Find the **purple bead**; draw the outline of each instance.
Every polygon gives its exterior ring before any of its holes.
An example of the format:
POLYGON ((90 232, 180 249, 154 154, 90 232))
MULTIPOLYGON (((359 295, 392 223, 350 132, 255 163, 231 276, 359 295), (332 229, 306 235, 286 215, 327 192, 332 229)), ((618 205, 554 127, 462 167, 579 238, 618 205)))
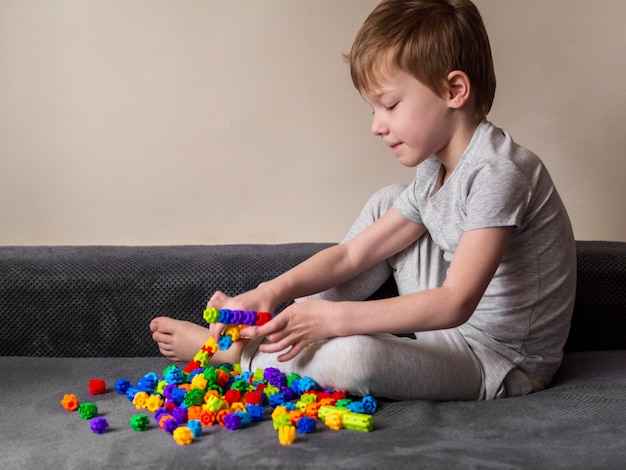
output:
POLYGON ((279 387, 285 384, 285 376, 279 369, 270 367, 264 370, 264 378, 267 382, 276 387, 279 387))
POLYGON ((154 418, 157 423, 159 422, 161 418, 165 415, 170 414, 168 410, 166 408, 162 407, 158 409, 157 409, 155 413, 154 414, 154 418))
POLYGON ((239 310, 232 310, 231 312, 230 323, 236 325, 238 325, 242 323, 243 319, 243 311, 239 310))
POLYGON ((173 399, 172 398, 172 390, 176 388, 178 388, 176 384, 169 384, 167 385, 166 385, 163 391, 163 396, 169 400, 173 399))
POLYGON ((186 409, 181 407, 175 407, 172 411, 171 413, 174 418, 179 424, 183 424, 187 422, 188 417, 186 409))
POLYGON ((179 425, 176 419, 168 419, 163 423, 162 430, 169 433, 173 433, 174 430, 178 428, 179 425))
POLYGON ((285 401, 291 401, 296 399, 297 395, 292 389, 285 385, 283 385, 279 387, 284 396, 285 401))
POLYGON ((242 322, 241 323, 246 325, 249 326, 253 326, 256 324, 257 318, 256 312, 252 311, 244 311, 243 314, 242 322))
POLYGON ((95 417, 90 420, 90 427, 93 432, 97 434, 102 434, 106 432, 108 428, 108 423, 106 419, 102 417, 95 417))
POLYGON ((235 430, 239 428, 241 424, 241 417, 236 413, 231 413, 224 416, 224 427, 227 429, 231 430, 235 430))

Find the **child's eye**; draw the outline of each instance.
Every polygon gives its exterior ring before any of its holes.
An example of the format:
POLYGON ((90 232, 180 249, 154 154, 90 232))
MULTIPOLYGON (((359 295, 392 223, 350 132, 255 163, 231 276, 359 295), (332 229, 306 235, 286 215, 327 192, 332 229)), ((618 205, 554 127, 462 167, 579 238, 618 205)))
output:
POLYGON ((389 106, 385 106, 385 108, 387 111, 391 111, 396 107, 398 103, 395 103, 389 106))

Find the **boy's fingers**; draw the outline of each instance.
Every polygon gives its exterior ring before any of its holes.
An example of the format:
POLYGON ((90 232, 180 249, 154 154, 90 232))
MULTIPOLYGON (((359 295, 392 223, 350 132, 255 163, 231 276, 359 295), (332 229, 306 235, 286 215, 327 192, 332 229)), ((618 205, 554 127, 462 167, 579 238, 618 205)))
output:
POLYGON ((220 339, 223 331, 225 327, 225 325, 221 323, 214 323, 210 324, 209 329, 211 335, 217 343, 220 339))
POLYGON ((259 336, 258 327, 256 326, 251 326, 249 327, 245 327, 240 330, 240 333, 243 338, 253 339, 259 336))
POLYGON ((308 345, 302 342, 295 344, 288 352, 279 356, 278 359, 279 362, 285 362, 290 360, 294 358, 304 350, 308 345))

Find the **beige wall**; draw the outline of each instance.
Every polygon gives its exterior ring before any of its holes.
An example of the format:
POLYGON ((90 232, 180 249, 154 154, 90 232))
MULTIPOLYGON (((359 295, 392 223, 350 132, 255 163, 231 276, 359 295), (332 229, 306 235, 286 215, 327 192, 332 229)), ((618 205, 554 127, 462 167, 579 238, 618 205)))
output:
MULTIPOLYGON (((369 194, 379 187, 394 181, 410 182, 414 171, 400 167, 389 152, 369 132, 370 111, 353 89, 341 53, 348 50, 355 32, 376 1, 372 0, 184 0, 0 0, 0 244, 124 244, 269 243, 339 240, 369 194)), ((625 196, 626 96, 623 80, 626 75, 626 3, 621 0, 477 0, 490 32, 499 84, 491 121, 510 130, 516 140, 540 154, 550 170, 569 209, 577 238, 626 240, 625 196)))

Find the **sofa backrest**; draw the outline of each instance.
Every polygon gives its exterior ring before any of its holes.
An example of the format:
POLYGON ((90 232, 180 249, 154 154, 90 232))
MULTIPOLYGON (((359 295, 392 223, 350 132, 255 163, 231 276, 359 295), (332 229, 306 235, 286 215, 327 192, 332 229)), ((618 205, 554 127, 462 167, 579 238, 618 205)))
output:
MULTIPOLYGON (((314 243, 276 245, 235 245, 144 247, 0 247, 0 356, 110 357, 155 356, 159 353, 148 328, 149 321, 156 316, 167 315, 202 323, 202 312, 207 300, 215 290, 223 290, 229 295, 235 295, 283 272, 330 244, 314 243)), ((578 288, 571 332, 565 350, 626 349, 626 242, 577 242, 578 258, 578 288)), ((394 282, 390 279, 375 296, 380 297, 396 294, 394 282)))
POLYGON ((571 329, 565 348, 565 352, 613 349, 626 349, 626 242, 594 241, 577 241, 577 290, 571 329))

